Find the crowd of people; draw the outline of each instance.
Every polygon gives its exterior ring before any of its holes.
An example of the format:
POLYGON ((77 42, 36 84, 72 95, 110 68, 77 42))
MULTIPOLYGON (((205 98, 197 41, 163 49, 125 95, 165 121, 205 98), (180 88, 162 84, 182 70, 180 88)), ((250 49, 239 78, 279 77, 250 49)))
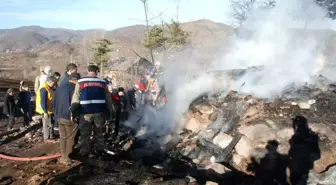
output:
MULTIPOLYGON (((139 88, 137 84, 127 90, 122 87, 116 87, 112 81, 113 75, 109 74, 106 78, 98 78, 100 72, 98 66, 94 64, 89 64, 87 68, 87 75, 83 76, 79 74, 76 64, 71 63, 66 66, 66 71, 63 76, 57 72, 52 72, 51 66, 40 67, 40 73, 35 80, 34 90, 36 95, 35 103, 36 101, 35 113, 41 115, 42 121, 43 140, 47 143, 51 143, 60 142, 60 149, 62 157, 58 161, 66 165, 72 164, 69 155, 77 143, 80 147, 80 155, 84 156, 103 153, 105 148, 104 135, 111 135, 113 139, 118 140, 119 125, 120 121, 127 120, 131 111, 136 109, 136 103, 135 94, 139 88), (90 139, 93 134, 93 148, 91 145, 90 139)), ((32 118, 31 101, 31 93, 27 85, 21 81, 17 98, 17 103, 15 103, 14 92, 13 88, 8 90, 4 100, 4 112, 8 117, 8 130, 12 130, 18 111, 22 113, 24 118, 24 122, 23 126, 27 128, 32 118)))

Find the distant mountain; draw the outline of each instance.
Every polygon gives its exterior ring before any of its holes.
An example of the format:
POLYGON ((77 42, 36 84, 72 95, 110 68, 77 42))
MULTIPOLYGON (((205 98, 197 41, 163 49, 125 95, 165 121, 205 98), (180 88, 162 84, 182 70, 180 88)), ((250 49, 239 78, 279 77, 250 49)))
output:
POLYGON ((6 50, 15 51, 20 51, 30 49, 49 42, 56 41, 60 41, 64 43, 72 43, 77 40, 81 38, 86 31, 78 31, 63 29, 55 29, 45 28, 37 26, 24 26, 26 27, 21 27, 13 29, 8 29, 0 30, 0 51, 8 51, 6 50))
MULTIPOLYGON (((83 30, 71 30, 59 28, 45 28, 38 26, 28 26, 11 29, 4 29, 0 30, 0 68, 17 68, 20 72, 1 72, 0 77, 13 78, 27 78, 32 79, 38 72, 38 67, 46 65, 52 65, 54 71, 63 72, 67 63, 71 61, 77 63, 82 69, 92 59, 92 43, 96 40, 102 38, 107 38, 113 42, 113 51, 109 54, 110 64, 113 68, 123 70, 127 68, 136 60, 138 54, 143 57, 150 59, 149 50, 143 47, 142 42, 146 27, 143 25, 135 25, 108 31, 99 29, 83 30)), ((238 32, 231 27, 221 23, 216 23, 209 20, 197 20, 197 21, 182 23, 181 28, 191 34, 190 39, 191 43, 181 48, 164 53, 158 51, 154 51, 155 59, 164 62, 176 62, 180 63, 191 61, 198 64, 199 70, 203 70, 202 67, 207 67, 211 61, 218 60, 230 45, 230 36, 238 32)), ((330 48, 327 52, 335 57, 335 46, 336 32, 329 30, 327 36, 331 39, 327 39, 326 47, 330 48)))

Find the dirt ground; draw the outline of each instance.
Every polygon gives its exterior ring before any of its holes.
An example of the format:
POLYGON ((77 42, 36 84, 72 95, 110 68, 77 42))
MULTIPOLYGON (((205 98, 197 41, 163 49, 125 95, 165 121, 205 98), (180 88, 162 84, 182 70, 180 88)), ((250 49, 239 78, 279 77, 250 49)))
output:
MULTIPOLYGON (((38 184, 56 174, 61 173, 67 170, 72 167, 66 167, 62 165, 58 164, 56 159, 49 160, 43 161, 34 161, 26 162, 16 161, 12 161, 4 159, 0 159, 0 184, 7 184, 20 185, 27 184, 31 185, 38 184)), ((3 137, 0 146, 0 150, 1 154, 13 156, 24 157, 36 157, 55 154, 59 152, 59 143, 49 144, 44 144, 42 140, 41 125, 33 125, 25 131, 19 133, 13 134, 7 137, 3 137)), ((0 123, 0 128, 2 134, 6 128, 7 120, 3 119, 0 123)), ((14 128, 18 128, 23 124, 19 118, 16 123, 14 128)), ((75 163, 74 166, 78 164, 79 163, 75 163)))

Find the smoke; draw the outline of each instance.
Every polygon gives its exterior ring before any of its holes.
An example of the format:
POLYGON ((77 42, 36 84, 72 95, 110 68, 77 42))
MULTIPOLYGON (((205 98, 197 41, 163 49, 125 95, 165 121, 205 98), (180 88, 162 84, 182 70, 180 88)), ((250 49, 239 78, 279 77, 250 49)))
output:
MULTIPOLYGON (((193 48, 194 52, 184 51, 174 54, 174 61, 170 61, 169 67, 165 72, 164 80, 168 94, 168 101, 165 107, 158 110, 147 107, 143 121, 146 125, 138 133, 138 135, 163 135, 175 132, 181 127, 176 120, 185 112, 187 111, 192 100, 202 93, 207 92, 216 91, 219 87, 223 90, 231 83, 224 81, 204 74, 209 70, 245 69, 252 66, 264 66, 259 70, 254 70, 245 74, 237 81, 231 85, 231 89, 250 94, 263 98, 271 98, 280 93, 289 86, 293 84, 299 86, 307 82, 311 84, 313 75, 322 74, 327 76, 332 74, 330 72, 326 73, 328 56, 325 56, 325 43, 328 39, 327 35, 324 29, 328 28, 329 22, 325 19, 326 11, 314 3, 314 0, 282 0, 277 2, 276 7, 269 9, 265 9, 255 8, 239 30, 239 34, 232 36, 230 42, 230 50, 217 56, 215 60, 207 66, 200 66, 197 63, 202 55, 202 51, 193 48), (199 77, 196 78, 190 78, 195 75, 199 77), (241 87, 244 82, 245 86, 241 87)), ((223 46, 227 44, 223 42, 223 46)))
POLYGON ((231 49, 221 60, 215 63, 221 69, 233 69, 238 68, 242 69, 253 66, 264 66, 261 70, 248 73, 238 80, 236 88, 245 81, 245 86, 240 89, 240 92, 252 94, 264 98, 271 98, 275 95, 281 93, 285 88, 294 83, 298 85, 302 84, 306 82, 311 83, 311 75, 321 74, 326 62, 326 57, 324 56, 326 36, 324 29, 328 28, 328 22, 325 17, 327 13, 312 0, 282 0, 277 2, 276 7, 269 9, 263 9, 257 8, 253 9, 250 16, 244 23, 240 29, 239 35, 232 38, 234 44, 231 49))
MULTIPOLYGON (((176 82, 174 83, 167 83, 166 88, 170 90, 168 93, 169 94, 167 103, 164 107, 160 109, 156 109, 149 106, 145 106, 144 116, 141 123, 141 127, 138 131, 137 136, 140 137, 163 136, 172 133, 176 133, 180 131, 182 126, 178 119, 184 112, 188 111, 190 103, 200 94, 207 92, 211 92, 217 81, 209 76, 205 74, 195 79, 191 80, 184 77, 186 76, 180 76, 176 75, 168 81, 176 82)), ((170 76, 168 72, 168 76, 170 76)))

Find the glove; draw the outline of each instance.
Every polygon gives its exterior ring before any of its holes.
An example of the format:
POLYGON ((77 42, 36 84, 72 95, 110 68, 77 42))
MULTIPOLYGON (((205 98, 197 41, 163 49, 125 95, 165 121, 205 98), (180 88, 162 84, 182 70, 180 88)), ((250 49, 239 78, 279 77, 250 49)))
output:
POLYGON ((43 118, 49 118, 49 114, 48 113, 44 113, 43 116, 43 118))

